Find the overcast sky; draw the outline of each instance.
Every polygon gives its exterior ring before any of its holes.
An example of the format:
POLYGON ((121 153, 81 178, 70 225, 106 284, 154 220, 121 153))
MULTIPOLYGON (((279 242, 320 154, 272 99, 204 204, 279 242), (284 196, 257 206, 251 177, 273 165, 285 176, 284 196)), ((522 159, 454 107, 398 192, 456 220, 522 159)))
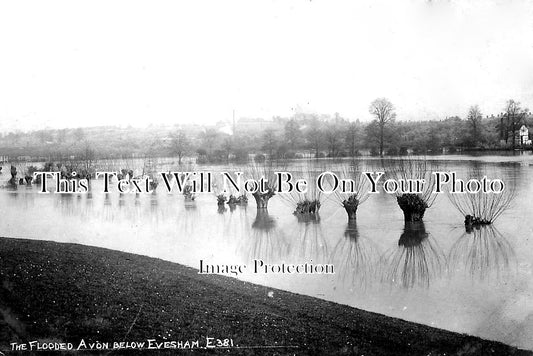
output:
POLYGON ((399 120, 437 118, 454 115, 464 116, 470 105, 478 104, 485 115, 500 112, 506 100, 512 97, 533 109, 533 1, 333 1, 329 0, 295 1, 235 1, 227 0, 199 1, 68 1, 5 1, 0 4, 0 130, 105 125, 134 125, 186 123, 210 123, 231 118, 233 108, 237 116, 256 117, 289 116, 296 111, 339 114, 350 119, 370 120, 368 105, 376 97, 387 97, 395 104, 399 120))

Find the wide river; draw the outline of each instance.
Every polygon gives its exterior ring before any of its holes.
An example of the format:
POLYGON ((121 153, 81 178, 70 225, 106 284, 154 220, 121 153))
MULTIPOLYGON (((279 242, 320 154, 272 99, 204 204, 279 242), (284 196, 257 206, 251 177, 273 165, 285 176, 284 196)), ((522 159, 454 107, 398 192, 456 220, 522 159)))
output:
MULTIPOLYGON (((92 182, 91 192, 87 194, 39 194, 37 187, 20 186, 16 191, 0 189, 0 204, 3 208, 0 236, 46 240, 96 246, 155 257, 197 268, 200 260, 210 263, 251 265, 254 258, 270 263, 328 263, 334 265, 335 274, 308 275, 298 274, 242 274, 236 278, 267 286, 312 296, 419 323, 499 341, 526 349, 533 349, 533 178, 533 156, 528 153, 515 156, 431 156, 445 171, 457 171, 462 178, 467 178, 471 168, 482 168, 493 178, 502 178, 507 185, 516 187, 517 195, 510 207, 495 222, 492 227, 466 234, 462 216, 450 202, 446 195, 439 195, 424 217, 424 224, 414 228, 404 225, 403 215, 393 195, 382 193, 373 195, 358 209, 357 224, 349 224, 344 209, 331 198, 324 202, 318 221, 299 221, 292 213, 294 208, 278 196, 272 197, 267 211, 258 211, 251 195, 248 205, 219 211, 214 194, 199 194, 195 202, 186 202, 180 194, 167 194, 162 184, 155 194, 118 194, 115 189, 107 195, 102 192, 102 179, 92 182)), ((321 160, 320 167, 339 168, 343 163, 321 160)), ((0 179, 3 186, 10 176, 7 164, 0 179)), ((215 172, 228 168, 214 166, 199 169, 215 172)), ((292 162, 286 170, 299 167, 302 162, 292 162)), ((174 169, 168 165, 163 170, 174 169)))

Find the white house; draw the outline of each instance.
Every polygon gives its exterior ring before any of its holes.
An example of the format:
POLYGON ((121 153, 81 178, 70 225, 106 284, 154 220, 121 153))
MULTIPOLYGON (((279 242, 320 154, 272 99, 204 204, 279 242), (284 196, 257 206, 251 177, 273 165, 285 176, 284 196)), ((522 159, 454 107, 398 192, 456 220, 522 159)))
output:
POLYGON ((522 125, 519 130, 518 133, 518 137, 516 137, 516 144, 523 146, 528 146, 532 144, 532 140, 530 139, 529 138, 529 132, 528 128, 524 125, 522 125))

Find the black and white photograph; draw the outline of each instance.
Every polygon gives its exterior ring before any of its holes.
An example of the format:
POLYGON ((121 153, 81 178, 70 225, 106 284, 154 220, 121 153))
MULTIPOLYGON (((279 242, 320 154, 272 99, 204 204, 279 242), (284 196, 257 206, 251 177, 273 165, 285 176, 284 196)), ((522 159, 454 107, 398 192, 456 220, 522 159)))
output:
POLYGON ((7 355, 427 355, 533 355, 533 0, 274 0, 0 1, 0 356, 7 355))

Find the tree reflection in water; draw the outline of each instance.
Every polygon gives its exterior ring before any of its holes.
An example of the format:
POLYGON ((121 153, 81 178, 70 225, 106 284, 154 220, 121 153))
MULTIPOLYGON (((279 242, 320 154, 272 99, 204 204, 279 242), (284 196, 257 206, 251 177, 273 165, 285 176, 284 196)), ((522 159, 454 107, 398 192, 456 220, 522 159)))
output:
POLYGON ((22 204, 22 207, 23 211, 27 211, 35 206, 35 195, 30 192, 21 190, 20 191, 7 189, 6 188, 7 192, 6 196, 10 199, 16 200, 18 202, 15 204, 22 204))
POLYGON ((450 250, 449 259, 451 266, 462 266, 470 273, 471 277, 475 279, 484 280, 489 277, 494 273, 498 280, 502 274, 508 272, 511 265, 515 259, 515 253, 513 247, 499 231, 491 225, 481 226, 465 231, 459 239, 455 242, 450 250))
POLYGON ((424 287, 428 287, 432 279, 441 275, 446 263, 445 257, 437 243, 426 230, 423 222, 406 222, 403 233, 402 233, 398 242, 398 248, 388 252, 384 257, 384 261, 385 271, 383 277, 388 281, 406 288, 411 288, 416 285, 424 287))
MULTIPOLYGON (((62 215, 67 216, 74 216, 76 211, 74 207, 74 198, 72 194, 65 193, 61 193, 57 194, 54 193, 54 206, 60 211, 62 215)), ((75 204, 78 205, 80 204, 75 204)))
POLYGON ((327 242, 324 236, 320 223, 320 214, 306 214, 304 215, 296 215, 298 223, 298 238, 297 242, 298 250, 298 257, 304 261, 312 261, 315 263, 327 263, 329 255, 327 242))
MULTIPOLYGON (((218 240, 222 240, 226 241, 228 245, 236 246, 237 250, 234 252, 238 253, 238 247, 242 244, 244 239, 248 237, 249 238, 250 223, 247 214, 247 205, 227 204, 224 208, 226 209, 224 213, 217 214, 217 221, 216 226, 222 226, 222 229, 216 229, 216 233, 212 235, 218 240)), ((219 210, 222 207, 218 207, 219 210)))
POLYGON ((356 221, 349 221, 344 232, 344 237, 341 237, 334 248, 331 255, 332 262, 337 268, 339 277, 342 283, 351 287, 363 288, 370 284, 375 276, 376 270, 376 265, 379 259, 378 251, 372 242, 360 236, 357 226, 356 221))
POLYGON ((269 214, 267 209, 257 209, 256 216, 254 221, 251 225, 251 230, 243 245, 247 257, 250 261, 254 259, 260 259, 267 263, 275 263, 286 257, 290 250, 290 246, 283 232, 277 228, 276 220, 269 214))
POLYGON ((184 203, 183 206, 183 211, 179 206, 177 207, 178 211, 170 213, 175 215, 175 220, 177 224, 177 229, 178 233, 187 235, 188 236, 193 236, 193 232, 194 233, 199 221, 201 221, 201 214, 199 209, 197 209, 197 204, 196 200, 189 199, 187 198, 183 198, 184 203))

